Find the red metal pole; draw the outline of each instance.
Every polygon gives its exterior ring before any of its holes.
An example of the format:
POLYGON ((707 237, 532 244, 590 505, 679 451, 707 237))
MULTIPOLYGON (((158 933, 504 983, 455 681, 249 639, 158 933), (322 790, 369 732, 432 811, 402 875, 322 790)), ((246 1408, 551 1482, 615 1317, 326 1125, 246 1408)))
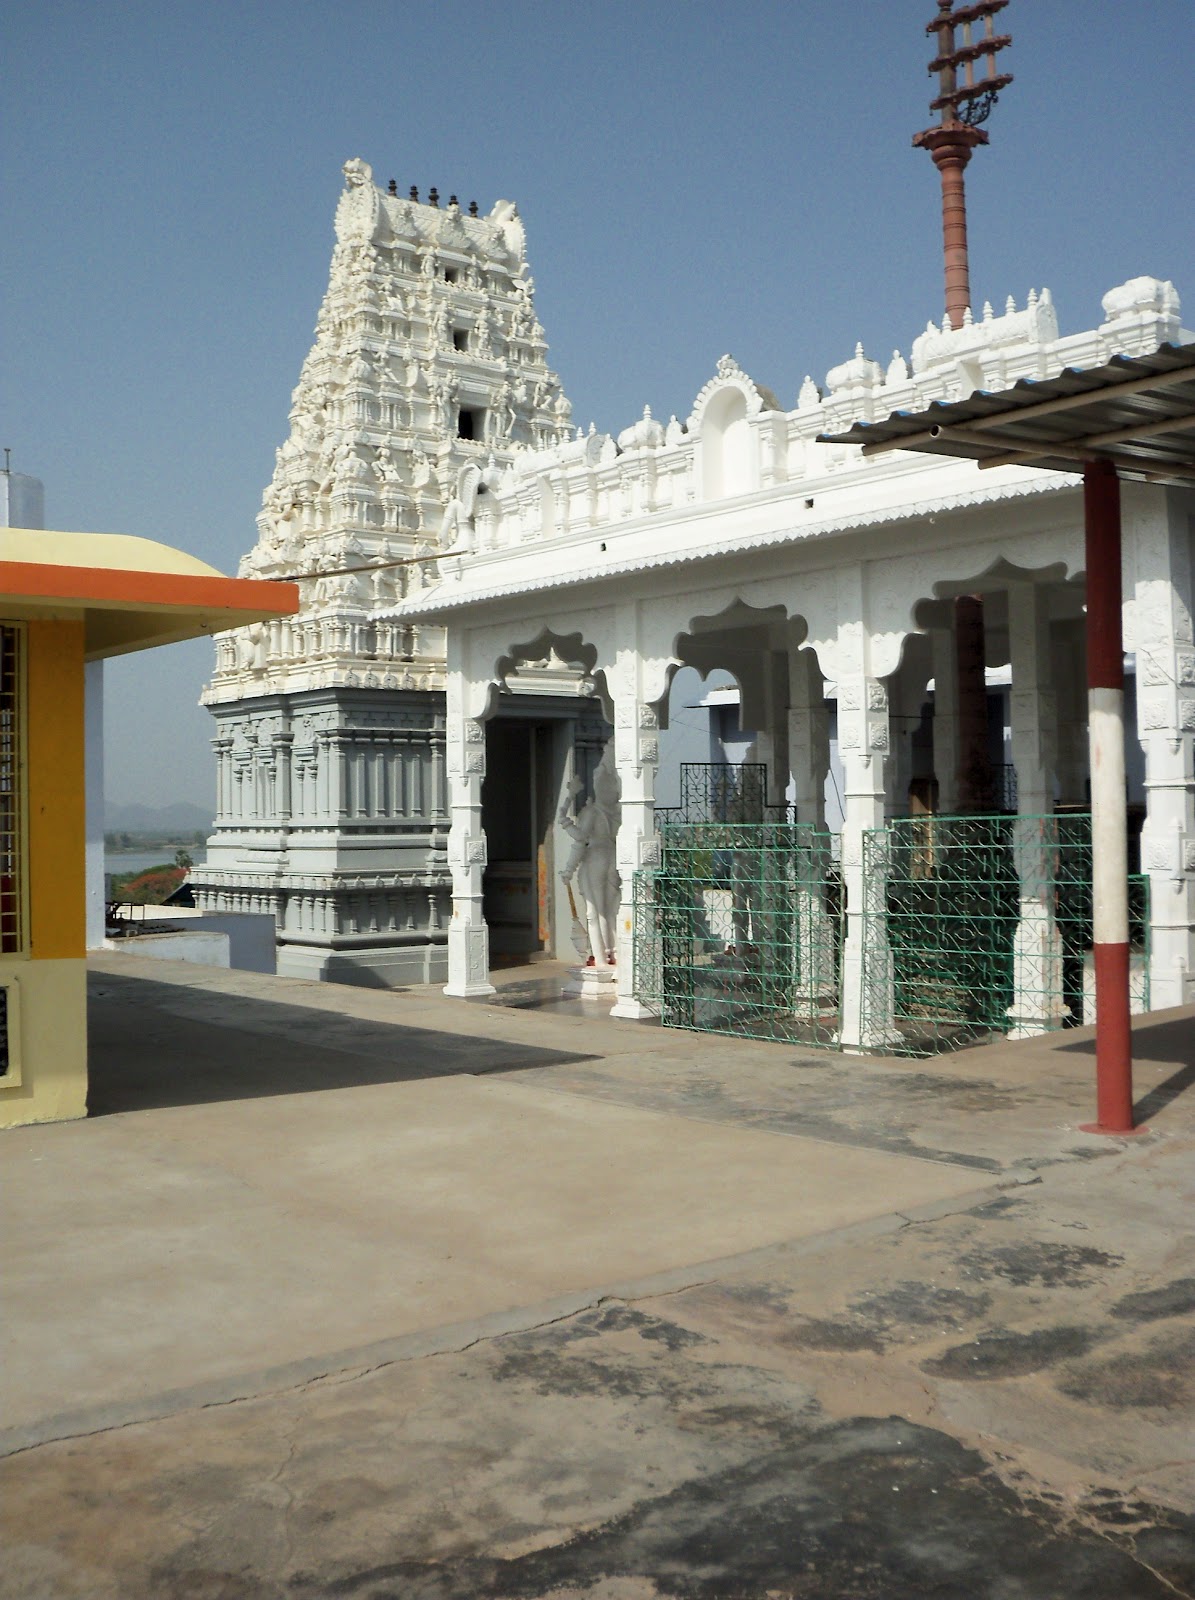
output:
POLYGON ((945 274, 945 307, 952 329, 963 327, 964 314, 971 304, 964 177, 964 170, 971 157, 971 144, 962 139, 950 139, 933 147, 932 155, 941 177, 945 274))
POLYGON ((1084 468, 1086 567, 1086 629, 1092 829, 1093 934, 1096 1001, 1097 1119, 1086 1131, 1123 1135, 1134 1129, 1130 1016, 1126 802, 1124 748, 1124 700, 1120 489, 1117 471, 1109 462, 1095 461, 1084 468))
POLYGON ((941 176, 946 298, 946 310, 951 326, 956 329, 963 326, 965 313, 970 305, 969 269, 964 176, 964 170, 975 147, 988 141, 983 130, 951 121, 920 133, 912 140, 915 146, 929 150, 941 176))

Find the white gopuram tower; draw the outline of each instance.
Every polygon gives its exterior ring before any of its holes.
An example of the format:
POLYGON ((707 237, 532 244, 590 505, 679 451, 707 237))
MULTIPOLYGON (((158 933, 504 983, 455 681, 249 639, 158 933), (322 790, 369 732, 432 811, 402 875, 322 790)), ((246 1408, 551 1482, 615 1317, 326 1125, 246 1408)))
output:
POLYGON ((566 439, 571 409, 546 358, 517 208, 500 200, 486 217, 429 193, 429 204, 378 189, 366 162, 349 160, 337 213, 330 279, 290 411, 291 430, 263 499, 257 544, 241 564, 242 573, 299 580, 304 602, 297 617, 219 636, 214 674, 202 697, 216 719, 217 814, 205 864, 193 871, 197 902, 207 910, 273 911, 277 921, 280 972, 382 986, 442 978, 452 884, 445 853, 448 825, 445 771, 443 630, 384 620, 379 614, 421 586, 427 558, 456 541, 464 509, 495 483, 520 447, 549 448, 566 439))

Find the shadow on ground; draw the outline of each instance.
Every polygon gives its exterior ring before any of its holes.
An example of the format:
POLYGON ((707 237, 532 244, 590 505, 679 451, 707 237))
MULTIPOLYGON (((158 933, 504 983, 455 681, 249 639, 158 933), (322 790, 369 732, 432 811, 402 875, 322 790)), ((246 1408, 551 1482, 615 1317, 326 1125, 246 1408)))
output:
MULTIPOLYGON (((1154 1022, 1135 1019, 1132 1036, 1134 1057, 1160 1063, 1174 1063, 1179 1069, 1135 1102, 1133 1112, 1135 1124, 1141 1125, 1164 1110, 1195 1084, 1195 1023, 1189 1016, 1172 1017, 1154 1022)), ((1095 1056, 1096 1044, 1093 1034, 1087 1038, 1059 1047, 1060 1051, 1095 1056)))
POLYGON ((461 1075, 473 1075, 583 1063, 596 1059, 593 1055, 363 1019, 318 1008, 105 973, 89 978, 89 1112, 90 1116, 461 1075))

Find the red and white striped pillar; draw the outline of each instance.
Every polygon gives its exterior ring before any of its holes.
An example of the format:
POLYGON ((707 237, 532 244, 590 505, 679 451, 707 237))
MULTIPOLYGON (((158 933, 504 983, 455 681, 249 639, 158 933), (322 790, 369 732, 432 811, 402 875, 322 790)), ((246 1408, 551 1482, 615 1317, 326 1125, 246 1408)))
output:
POLYGON ((1093 921, 1096 1006, 1097 1121, 1085 1130, 1115 1135, 1129 1133, 1134 1129, 1130 1016, 1126 793, 1124 746, 1124 697, 1120 485, 1114 465, 1098 460, 1084 467, 1084 488, 1086 555, 1086 638, 1092 830, 1093 921))

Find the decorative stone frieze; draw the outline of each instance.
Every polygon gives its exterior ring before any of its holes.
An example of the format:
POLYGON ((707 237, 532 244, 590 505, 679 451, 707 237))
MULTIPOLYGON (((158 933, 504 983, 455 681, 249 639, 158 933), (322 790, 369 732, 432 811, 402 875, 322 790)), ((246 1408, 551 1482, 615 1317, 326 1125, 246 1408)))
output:
POLYGON ((807 377, 793 411, 785 413, 774 396, 726 355, 696 398, 686 425, 662 427, 648 414, 615 436, 594 431, 539 442, 527 441, 497 478, 476 520, 475 552, 503 551, 524 544, 574 540, 591 529, 674 518, 688 507, 723 502, 761 491, 816 498, 828 484, 858 484, 861 492, 892 478, 893 460, 883 456, 865 462, 852 447, 819 444, 817 435, 844 429, 857 420, 959 399, 979 388, 996 392, 1024 377, 1048 378, 1068 366, 1096 365, 1121 352, 1155 347, 1159 337, 1180 337, 1173 285, 1138 279, 1105 297, 1115 313, 1100 329, 1061 338, 1050 291, 1032 292, 1020 308, 1010 298, 1001 316, 990 310, 957 330, 932 326, 914 343, 911 365, 896 351, 886 369, 861 351, 828 373, 826 395, 807 377), (707 469, 712 435, 724 454, 718 470, 707 469), (729 437, 733 461, 728 477, 725 453, 729 437), (734 431, 739 416, 744 424, 741 436, 734 431))

